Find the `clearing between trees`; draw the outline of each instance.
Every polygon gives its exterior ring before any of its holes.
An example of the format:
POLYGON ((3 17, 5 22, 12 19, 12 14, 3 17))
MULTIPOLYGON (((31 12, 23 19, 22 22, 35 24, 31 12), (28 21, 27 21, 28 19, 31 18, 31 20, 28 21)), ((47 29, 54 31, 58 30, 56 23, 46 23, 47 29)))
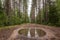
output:
MULTIPOLYGON (((21 28, 35 28, 36 27, 37 28, 43 29, 44 31, 46 31, 46 33, 48 33, 48 35, 49 37, 48 37, 48 40, 60 40, 60 27, 51 27, 51 26, 46 26, 46 25, 39 25, 39 24, 22 24, 22 25, 16 25, 16 26, 10 28, 2 28, 2 29, 0 29, 0 40, 18 40, 18 39, 16 39, 17 36, 16 36, 20 28, 21 29, 21 28), (52 34, 54 37, 52 37, 52 34), (51 37, 52 37, 52 38, 51 37)), ((42 39, 45 40, 45 39, 42 39)), ((47 38, 47 37, 46 37, 47 38)), ((47 39, 46 40, 47 40, 47 39)))

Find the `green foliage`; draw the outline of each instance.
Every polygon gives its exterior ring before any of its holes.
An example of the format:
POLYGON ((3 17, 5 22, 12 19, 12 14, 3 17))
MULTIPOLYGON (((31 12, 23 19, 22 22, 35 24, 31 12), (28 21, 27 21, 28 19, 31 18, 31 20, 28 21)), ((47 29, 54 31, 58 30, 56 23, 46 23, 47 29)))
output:
POLYGON ((5 19, 5 17, 3 13, 0 13, 0 24, 1 26, 4 25, 5 19))
POLYGON ((1 0, 0 1, 0 9, 2 5, 1 0))
POLYGON ((6 20, 4 19, 6 19, 3 8, 1 6, 0 9, 0 26, 4 25, 4 24, 6 20))
POLYGON ((48 14, 49 19, 49 23, 52 25, 57 25, 59 18, 58 17, 58 13, 57 8, 53 2, 53 5, 50 5, 49 8, 49 16, 48 14))
POLYGON ((37 17, 36 18, 36 23, 41 24, 41 13, 38 13, 37 17))
POLYGON ((57 2, 57 7, 58 13, 59 21, 57 25, 60 26, 60 0, 56 0, 57 2))
POLYGON ((4 11, 1 7, 0 10, 0 26, 3 26, 14 25, 25 23, 29 23, 29 20, 28 15, 20 12, 20 16, 18 16, 18 10, 16 10, 16 14, 14 16, 14 14, 10 16, 9 21, 8 19, 8 15, 7 17, 5 12, 4 14, 4 11))
POLYGON ((23 16, 25 15, 22 16, 23 13, 20 13, 20 16, 11 16, 10 20, 6 20, 8 21, 7 22, 9 21, 9 24, 6 25, 15 25, 24 23, 28 23, 29 22, 27 17, 27 19, 23 16), (26 21, 25 22, 25 20, 26 20, 26 21))
POLYGON ((0 26, 5 24, 2 23, 4 23, 4 19, 5 19, 2 6, 1 1, 1 0, 0 1, 0 26))
MULTIPOLYGON (((45 12, 46 12, 46 10, 43 10, 42 12, 39 12, 39 14, 37 15, 37 17, 36 17, 36 23, 38 23, 38 24, 46 24, 46 25, 52 25, 52 26, 60 26, 60 0, 57 3, 58 6, 56 6, 56 3, 54 2, 48 4, 49 7, 48 7, 49 12, 48 12, 48 16, 47 16, 48 20, 47 21, 45 21, 46 15, 45 12), (43 14, 41 15, 41 13, 43 14)), ((45 9, 45 8, 44 8, 45 9)))
MULTIPOLYGON (((20 10, 18 8, 15 8, 15 10, 12 11, 6 16, 7 13, 4 13, 4 9, 2 8, 2 3, 1 3, 1 0, 0 0, 0 26, 6 26, 6 25, 17 25, 17 24, 22 24, 22 23, 29 23, 29 18, 27 13, 27 0, 25 0, 23 1, 23 6, 24 6, 24 12, 20 12, 20 10), (12 12, 15 11, 15 13, 12 12), (9 18, 8 18, 9 15, 9 18), (9 20, 8 20, 9 19, 9 20), (9 24, 8 24, 9 23, 9 24)), ((46 12, 44 7, 44 12, 42 11, 43 8, 39 10, 38 14, 35 20, 35 17, 34 18, 33 17, 31 17, 32 19, 31 19, 32 20, 31 23, 38 23, 38 24, 56 25, 56 26, 60 26, 60 0, 57 1, 57 8, 54 2, 53 2, 53 5, 50 4, 48 4, 49 7, 48 6, 49 14, 48 14, 48 20, 47 21, 45 21, 46 18, 47 17, 45 13, 46 12)), ((32 12, 30 16, 34 16, 34 15, 32 15, 32 12)), ((11 10, 12 10, 12 9, 11 10)))

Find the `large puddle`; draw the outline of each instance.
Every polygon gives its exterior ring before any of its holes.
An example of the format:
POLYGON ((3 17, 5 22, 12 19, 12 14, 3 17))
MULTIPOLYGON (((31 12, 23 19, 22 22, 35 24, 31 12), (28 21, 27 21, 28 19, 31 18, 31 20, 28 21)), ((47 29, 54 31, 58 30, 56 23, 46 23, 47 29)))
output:
POLYGON ((40 37, 42 37, 46 35, 46 32, 40 29, 33 29, 27 28, 29 29, 23 29, 19 30, 18 34, 19 32, 19 35, 22 35, 28 37, 37 37, 35 38, 40 37))

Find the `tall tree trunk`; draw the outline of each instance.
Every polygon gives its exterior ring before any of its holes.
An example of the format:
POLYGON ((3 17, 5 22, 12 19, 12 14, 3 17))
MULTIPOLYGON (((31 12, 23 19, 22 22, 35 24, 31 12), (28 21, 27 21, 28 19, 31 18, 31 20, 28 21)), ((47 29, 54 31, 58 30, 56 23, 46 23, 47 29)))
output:
POLYGON ((0 1, 0 9, 2 6, 1 0, 0 1))
POLYGON ((42 22, 41 17, 41 4, 40 6, 41 0, 38 0, 38 13, 36 19, 38 24, 39 23, 40 24, 42 22))
POLYGON ((13 4, 13 14, 15 17, 15 0, 12 0, 13 4))
POLYGON ((10 0, 5 0, 5 10, 8 21, 7 25, 8 24, 11 24, 9 22, 10 18, 11 14, 10 16, 11 12, 11 5, 10 0))
POLYGON ((36 0, 32 0, 32 5, 30 17, 31 17, 31 23, 35 23, 35 10, 36 4, 36 0))
POLYGON ((48 0, 44 0, 46 1, 43 0, 43 6, 44 16, 44 23, 47 24, 48 22, 48 15, 49 11, 48 0))
POLYGON ((18 17, 22 17, 20 16, 21 12, 20 14, 21 10, 20 12, 20 6, 21 0, 19 0, 19 4, 18 11, 18 17))
POLYGON ((24 0, 23 3, 23 11, 25 19, 25 22, 27 22, 28 18, 27 9, 28 5, 27 7, 27 0, 24 0))

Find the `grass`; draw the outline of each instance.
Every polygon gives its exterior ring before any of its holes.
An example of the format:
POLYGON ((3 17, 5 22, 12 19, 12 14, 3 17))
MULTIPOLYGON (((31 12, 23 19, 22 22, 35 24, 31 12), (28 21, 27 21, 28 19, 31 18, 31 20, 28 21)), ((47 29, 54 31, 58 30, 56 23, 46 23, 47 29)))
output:
POLYGON ((14 26, 8 26, 0 27, 0 31, 2 29, 6 29, 16 27, 16 25, 14 26))

